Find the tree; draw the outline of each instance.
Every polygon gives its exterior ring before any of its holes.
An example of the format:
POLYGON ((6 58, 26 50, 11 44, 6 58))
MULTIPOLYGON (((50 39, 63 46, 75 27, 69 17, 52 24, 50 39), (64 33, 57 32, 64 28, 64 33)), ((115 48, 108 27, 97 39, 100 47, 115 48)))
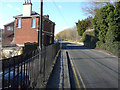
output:
POLYGON ((75 41, 76 39, 76 35, 77 31, 75 27, 71 28, 69 28, 62 31, 58 33, 55 37, 56 39, 61 40, 70 40, 75 41))
POLYGON ((97 2, 98 1, 96 0, 96 2, 94 2, 91 1, 88 6, 87 6, 81 9, 86 13, 84 14, 88 14, 93 17, 95 16, 99 9, 106 5, 106 2, 97 2))
POLYGON ((120 15, 119 17, 120 13, 120 4, 119 3, 115 3, 115 5, 114 9, 111 9, 111 10, 108 17, 108 28, 109 26, 108 31, 106 35, 106 43, 112 43, 116 41, 120 41, 120 15))
POLYGON ((113 12, 114 8, 113 4, 109 3, 106 3, 108 4, 100 9, 99 10, 96 14, 93 20, 93 26, 95 30, 95 35, 98 39, 104 43, 105 43, 106 39, 106 34, 108 30, 109 26, 108 25, 110 18, 109 16, 110 12, 113 12))
POLYGON ((82 35, 85 31, 86 29, 91 28, 92 28, 92 22, 91 24, 92 20, 92 17, 88 17, 87 19, 83 20, 79 21, 81 20, 78 21, 77 26, 78 33, 81 37, 82 35))
POLYGON ((116 2, 118 3, 115 3, 115 7, 114 14, 115 12, 114 20, 116 23, 116 28, 114 32, 115 32, 115 37, 117 41, 120 41, 120 2, 116 2))

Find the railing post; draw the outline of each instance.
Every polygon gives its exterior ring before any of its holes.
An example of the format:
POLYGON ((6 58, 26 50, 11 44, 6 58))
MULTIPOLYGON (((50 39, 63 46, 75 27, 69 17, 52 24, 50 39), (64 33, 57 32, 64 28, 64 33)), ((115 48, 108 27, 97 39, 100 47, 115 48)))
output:
POLYGON ((44 80, 45 82, 45 78, 46 74, 45 76, 46 69, 45 71, 46 67, 46 47, 43 49, 45 50, 44 53, 45 57, 44 55, 44 80))
POLYGON ((4 68, 4 61, 2 61, 2 73, 3 71, 2 78, 2 89, 4 90, 4 73, 5 75, 4 68))
MULTIPOLYGON (((27 55, 26 64, 26 84, 25 84, 27 87, 27 64, 28 62, 27 61, 30 55, 31 54, 27 55)), ((26 86, 25 88, 27 88, 26 86)))
POLYGON ((14 60, 14 64, 12 65, 14 65, 13 74, 13 84, 15 87, 15 82, 14 84, 15 78, 15 58, 12 60, 14 60))
POLYGON ((21 89, 22 87, 22 78, 23 80, 22 73, 22 67, 23 55, 21 55, 21 89))
POLYGON ((9 71, 8 82, 8 87, 9 89, 10 79, 10 63, 11 59, 7 60, 7 61, 9 65, 9 66, 8 69, 9 67, 9 71))
MULTIPOLYGON (((28 80, 32 79, 31 78, 31 74, 29 73, 31 73, 31 69, 30 64, 31 58, 30 56, 29 63, 29 69, 28 73, 29 79, 28 80)), ((30 80, 30 82, 31 82, 31 81, 30 80)), ((30 86, 30 83, 29 84, 30 86)))
POLYGON ((19 55, 17 58, 17 89, 19 85, 19 55))
MULTIPOLYGON (((24 82, 23 84, 25 85, 25 59, 23 63, 24 63, 24 81, 23 81, 24 82)), ((26 59, 26 58, 25 58, 26 59)))

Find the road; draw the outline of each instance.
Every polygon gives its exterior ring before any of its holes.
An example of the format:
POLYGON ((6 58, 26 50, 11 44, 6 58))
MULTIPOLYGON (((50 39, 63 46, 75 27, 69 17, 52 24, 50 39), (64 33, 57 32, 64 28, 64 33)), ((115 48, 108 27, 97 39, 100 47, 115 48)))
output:
MULTIPOLYGON (((78 44, 67 42, 61 42, 63 48, 61 48, 67 52, 68 52, 68 57, 70 60, 73 71, 73 73, 75 77, 76 82, 76 86, 79 88, 118 88, 118 58, 115 56, 113 56, 105 52, 98 50, 85 48, 85 47, 77 45, 78 44)), ((70 77, 72 77, 71 75, 70 77)))

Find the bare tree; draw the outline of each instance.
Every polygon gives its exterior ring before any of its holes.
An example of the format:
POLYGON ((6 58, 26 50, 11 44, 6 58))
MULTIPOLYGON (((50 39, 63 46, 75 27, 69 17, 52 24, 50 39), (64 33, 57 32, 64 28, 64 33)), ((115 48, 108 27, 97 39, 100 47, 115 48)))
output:
MULTIPOLYGON (((104 6, 107 5, 105 4, 109 2, 102 2, 102 0, 101 1, 100 3, 100 0, 96 0, 96 2, 93 0, 90 1, 92 2, 89 2, 89 5, 81 9, 84 11, 84 14, 89 14, 90 16, 94 16, 95 14, 98 10, 99 9, 104 6), (99 1, 99 2, 98 3, 98 1, 99 1)), ((107 0, 109 1, 111 0, 107 0)))

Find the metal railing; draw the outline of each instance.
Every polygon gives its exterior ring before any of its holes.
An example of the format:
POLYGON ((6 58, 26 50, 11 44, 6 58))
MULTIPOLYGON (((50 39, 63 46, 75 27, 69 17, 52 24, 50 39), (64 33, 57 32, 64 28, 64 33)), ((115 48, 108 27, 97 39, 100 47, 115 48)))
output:
POLYGON ((42 51, 41 53, 39 49, 38 49, 34 51, 30 52, 28 52, 25 54, 19 55, 21 56, 16 56, 11 58, 2 60, 2 89, 7 88, 35 88, 38 83, 40 87, 43 83, 43 82, 47 80, 48 76, 51 73, 49 72, 51 67, 52 67, 53 61, 55 57, 60 49, 60 44, 58 43, 51 45, 42 49, 42 51))

